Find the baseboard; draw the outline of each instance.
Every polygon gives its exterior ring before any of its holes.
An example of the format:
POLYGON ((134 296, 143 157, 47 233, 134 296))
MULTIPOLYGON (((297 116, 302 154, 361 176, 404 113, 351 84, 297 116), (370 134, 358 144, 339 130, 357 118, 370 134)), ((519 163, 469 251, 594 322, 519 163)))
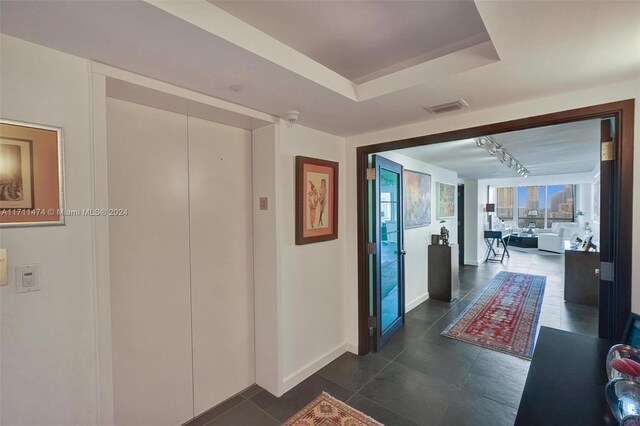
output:
POLYGON ((347 343, 346 346, 346 350, 351 353, 358 355, 359 351, 359 349, 358 345, 349 343, 347 343))
POLYGON ((318 358, 292 374, 288 376, 283 380, 282 391, 284 393, 291 389, 327 365, 346 352, 348 344, 344 343, 322 356, 318 358))
POLYGON ((406 305, 405 310, 405 312, 409 312, 420 304, 427 300, 429 298, 429 294, 425 293, 424 295, 420 296, 412 301, 406 305))
POLYGON ((479 266, 480 262, 474 261, 466 261, 465 260, 464 265, 473 266, 477 266, 475 267, 479 266))

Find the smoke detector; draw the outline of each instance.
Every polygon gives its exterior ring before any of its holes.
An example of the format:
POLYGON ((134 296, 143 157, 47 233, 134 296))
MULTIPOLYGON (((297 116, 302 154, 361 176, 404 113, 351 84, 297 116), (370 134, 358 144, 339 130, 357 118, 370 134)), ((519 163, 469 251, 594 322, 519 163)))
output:
POLYGON ((289 111, 284 114, 283 118, 287 120, 289 123, 294 124, 295 124, 300 114, 300 112, 296 111, 289 111))
POLYGON ((441 114, 463 109, 469 107, 469 104, 463 99, 459 99, 459 100, 434 106, 428 107, 424 107, 424 109, 432 114, 441 114))

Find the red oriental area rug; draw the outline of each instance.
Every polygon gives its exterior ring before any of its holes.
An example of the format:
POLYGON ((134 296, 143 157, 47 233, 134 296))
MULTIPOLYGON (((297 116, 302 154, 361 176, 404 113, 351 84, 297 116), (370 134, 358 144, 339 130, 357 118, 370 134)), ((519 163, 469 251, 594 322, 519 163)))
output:
POLYGON ((301 410, 289 419, 283 426, 383 426, 382 424, 365 415, 357 410, 323 392, 323 393, 316 398, 301 410))
POLYGON ((501 271, 495 276, 480 296, 464 310, 452 324, 440 334, 442 335, 526 359, 530 360, 533 352, 545 287, 546 277, 501 271))

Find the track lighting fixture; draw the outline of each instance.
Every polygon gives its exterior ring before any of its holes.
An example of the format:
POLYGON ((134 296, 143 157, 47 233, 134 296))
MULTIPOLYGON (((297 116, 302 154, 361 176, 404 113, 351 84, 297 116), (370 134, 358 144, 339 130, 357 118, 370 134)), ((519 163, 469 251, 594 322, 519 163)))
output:
POLYGON ((484 136, 475 139, 476 146, 482 148, 486 149, 491 156, 496 156, 501 163, 504 164, 519 175, 526 178, 530 172, 523 166, 510 154, 506 151, 504 147, 495 142, 490 136, 484 136))

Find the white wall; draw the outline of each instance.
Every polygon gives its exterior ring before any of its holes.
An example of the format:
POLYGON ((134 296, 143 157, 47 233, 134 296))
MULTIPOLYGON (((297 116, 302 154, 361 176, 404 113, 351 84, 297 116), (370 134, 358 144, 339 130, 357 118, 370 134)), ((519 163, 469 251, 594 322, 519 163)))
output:
POLYGON ((278 214, 280 270, 282 344, 283 390, 287 390, 346 351, 346 324, 346 237, 349 231, 346 225, 346 185, 344 139, 297 125, 280 122, 279 129, 279 150, 277 157, 278 214), (338 239, 329 241, 299 246, 295 245, 295 158, 299 155, 339 162, 339 196, 338 239))
MULTIPOLYGON (((67 217, 66 226, 8 229, 0 229, 0 246, 8 249, 10 285, 0 288, 1 352, 1 424, 46 425, 94 424, 96 420, 96 377, 94 281, 92 242, 92 219, 88 217, 67 217), (25 263, 39 263, 41 269, 42 291, 20 294, 15 294, 14 267, 25 263)), ((0 39, 0 117, 61 127, 64 131, 64 144, 67 209, 92 208, 91 118, 88 64, 85 60, 2 35, 0 39)))
POLYGON ((261 272, 254 275, 255 325, 256 383, 274 395, 280 395, 282 391, 282 357, 281 302, 280 263, 278 206, 276 200, 281 192, 276 184, 277 177, 276 156, 279 149, 279 125, 270 125, 252 131, 253 206, 254 270, 261 272), (259 197, 266 197, 268 201, 268 210, 259 210, 259 197))
MULTIPOLYGON (((393 152, 388 152, 380 155, 390 160, 403 165, 405 169, 430 174, 431 178, 431 225, 404 230, 404 248, 407 252, 405 259, 405 304, 407 312, 428 298, 428 272, 427 247, 431 242, 431 234, 439 234, 442 225, 436 217, 436 182, 440 182, 457 185, 457 172, 445 169, 393 152)), ((455 217, 446 219, 445 225, 450 232, 450 243, 458 243, 457 214, 457 195, 455 199, 456 204, 455 217)))
MULTIPOLYGON (((347 195, 348 205, 347 227, 349 231, 347 245, 347 263, 349 267, 347 271, 348 293, 348 343, 357 345, 357 228, 356 187, 356 147, 461 129, 577 108, 640 97, 640 79, 625 82, 603 86, 541 98, 527 100, 517 103, 463 113, 453 114, 435 119, 357 136, 347 139, 346 161, 348 169, 347 195)), ((632 281, 633 285, 632 304, 634 312, 640 312, 640 249, 635 249, 633 255, 632 281)), ((635 200, 640 200, 640 171, 637 166, 640 162, 640 149, 635 149, 634 195, 635 200)), ((634 226, 632 232, 634 242, 640 241, 640 207, 634 209, 634 226)), ((640 124, 640 108, 635 108, 635 122, 640 124)), ((635 144, 640 140, 640 132, 635 132, 635 144)))
MULTIPOLYGON (((465 222, 464 235, 465 250, 464 253, 464 261, 465 265, 479 266, 479 258, 477 240, 479 230, 478 226, 479 224, 478 217, 479 213, 478 190, 478 181, 474 179, 465 179, 463 182, 465 186, 464 200, 465 204, 464 217, 465 222)), ((480 253, 485 253, 481 251, 480 253)))

